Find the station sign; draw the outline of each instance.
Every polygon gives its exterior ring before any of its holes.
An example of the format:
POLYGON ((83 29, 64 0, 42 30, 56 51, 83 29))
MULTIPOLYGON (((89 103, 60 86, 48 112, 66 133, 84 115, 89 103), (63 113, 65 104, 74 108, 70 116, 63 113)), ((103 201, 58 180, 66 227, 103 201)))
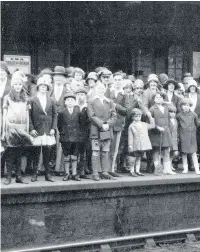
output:
POLYGON ((193 52, 193 77, 196 78, 200 78, 200 52, 193 52))
POLYGON ((16 55, 4 55, 4 61, 7 63, 8 67, 9 70, 11 74, 17 69, 21 70, 22 71, 26 74, 30 74, 31 72, 31 58, 30 56, 16 55))

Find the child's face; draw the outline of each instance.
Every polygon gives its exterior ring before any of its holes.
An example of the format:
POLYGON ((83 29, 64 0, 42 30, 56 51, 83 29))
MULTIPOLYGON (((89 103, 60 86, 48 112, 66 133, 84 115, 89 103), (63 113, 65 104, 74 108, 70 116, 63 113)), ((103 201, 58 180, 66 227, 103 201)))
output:
POLYGON ((125 89, 124 87, 124 92, 128 94, 130 94, 132 92, 132 88, 130 87, 126 87, 125 89))
POLYGON ((184 112, 188 112, 190 109, 190 104, 184 104, 183 103, 182 108, 184 112))
POLYGON ((115 89, 119 89, 122 88, 123 84, 123 79, 121 75, 117 75, 115 76, 114 77, 114 81, 115 89))
POLYGON ((80 81, 81 81, 83 77, 81 73, 77 72, 75 72, 74 77, 75 80, 80 81))
POLYGON ((133 117, 133 121, 141 121, 141 119, 142 115, 138 113, 139 114, 135 114, 133 117))
POLYGON ((172 112, 169 112, 170 119, 171 117, 172 119, 175 118, 176 114, 176 113, 171 111, 172 112))
POLYGON ((71 108, 73 108, 75 105, 75 99, 71 97, 65 99, 65 103, 66 107, 71 108))
POLYGON ((97 95, 101 96, 105 96, 104 95, 106 91, 106 86, 105 88, 104 84, 100 83, 102 84, 98 84, 97 88, 96 86, 96 91, 97 95))
POLYGON ((178 89, 177 92, 179 95, 184 95, 184 91, 182 89, 178 89))
POLYGON ((196 87, 195 86, 191 86, 189 89, 190 94, 191 93, 195 93, 196 91, 196 87))
POLYGON ((16 79, 13 83, 13 89, 18 93, 20 93, 23 87, 23 85, 22 81, 16 79))
POLYGON ((156 94, 154 100, 156 104, 163 104, 163 98, 160 94, 156 94))
POLYGON ((84 93, 77 93, 76 96, 77 101, 80 103, 85 103, 86 99, 86 94, 84 93))

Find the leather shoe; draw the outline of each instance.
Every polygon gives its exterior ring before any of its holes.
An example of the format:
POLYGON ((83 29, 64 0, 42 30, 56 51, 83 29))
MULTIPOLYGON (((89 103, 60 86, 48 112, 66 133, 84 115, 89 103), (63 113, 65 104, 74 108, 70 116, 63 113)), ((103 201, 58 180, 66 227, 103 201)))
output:
POLYGON ((69 179, 69 174, 67 174, 63 177, 63 181, 68 181, 69 179))
POLYGON ((126 167, 122 167, 120 170, 121 173, 130 173, 130 170, 126 167))
POLYGON ((123 177, 121 175, 115 172, 109 172, 109 174, 113 177, 123 177))
POLYGON ((132 172, 130 174, 131 177, 138 177, 138 175, 136 173, 132 172))
POLYGON ((51 176, 52 175, 46 175, 45 177, 45 181, 54 182, 54 181, 51 176))
POLYGON ((106 172, 102 172, 100 176, 101 176, 102 179, 105 179, 116 180, 116 178, 110 175, 106 172))
POLYGON ((29 183, 25 180, 21 178, 23 177, 17 177, 16 179, 16 183, 28 184, 29 183))
POLYGON ((95 181, 99 181, 100 179, 98 175, 92 175, 92 179, 95 181))
POLYGON ((90 179, 90 176, 86 175, 80 175, 80 178, 85 179, 90 179))
POLYGON ((81 181, 80 177, 78 176, 80 175, 75 174, 77 175, 72 175, 72 180, 79 181, 81 181))
POLYGON ((38 175, 34 174, 31 179, 31 182, 36 182, 37 180, 37 176, 38 175))
POLYGON ((143 173, 139 172, 135 172, 136 175, 141 176, 145 176, 143 173))
POLYGON ((5 179, 4 185, 8 185, 11 184, 11 178, 6 178, 6 181, 5 179))

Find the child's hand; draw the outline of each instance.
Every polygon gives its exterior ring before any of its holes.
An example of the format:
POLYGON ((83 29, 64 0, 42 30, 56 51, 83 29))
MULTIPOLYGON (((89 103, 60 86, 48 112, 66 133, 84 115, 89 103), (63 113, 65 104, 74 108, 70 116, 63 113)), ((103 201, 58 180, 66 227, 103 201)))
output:
POLYGON ((152 116, 150 112, 148 111, 146 114, 148 118, 152 118, 152 116))
POLYGON ((53 136, 55 134, 55 130, 53 129, 51 129, 50 134, 50 136, 53 136))
POLYGON ((133 152, 133 147, 132 146, 128 146, 128 152, 133 152))
POLYGON ((156 127, 160 132, 164 132, 166 130, 162 127, 158 126, 156 127))
POLYGON ((103 124, 102 127, 104 131, 108 131, 109 129, 109 125, 107 124, 103 124))

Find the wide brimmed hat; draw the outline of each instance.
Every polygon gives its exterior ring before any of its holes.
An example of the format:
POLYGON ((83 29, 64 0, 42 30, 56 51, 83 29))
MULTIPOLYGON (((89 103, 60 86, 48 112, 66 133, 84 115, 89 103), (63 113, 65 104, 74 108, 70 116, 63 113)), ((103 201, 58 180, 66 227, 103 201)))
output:
POLYGON ((183 84, 184 83, 178 83, 178 89, 183 90, 181 91, 185 92, 185 88, 183 84))
POLYGON ((37 86, 36 87, 38 91, 38 87, 43 84, 45 84, 47 87, 49 91, 49 82, 43 77, 39 77, 37 81, 37 86))
POLYGON ((55 66, 54 71, 52 74, 53 75, 60 75, 67 76, 67 74, 65 68, 62 66, 55 66))
POLYGON ((188 87, 187 92, 189 92, 190 87, 193 86, 196 88, 196 92, 197 90, 197 82, 193 79, 192 79, 188 81, 188 87))
POLYGON ((67 92, 66 94, 65 92, 64 99, 65 100, 68 98, 72 98, 76 100, 76 95, 72 92, 67 92))
POLYGON ((66 68, 65 67, 65 71, 68 77, 72 77, 74 71, 74 67, 70 66, 66 68))
POLYGON ((76 95, 78 93, 83 93, 87 94, 87 92, 85 88, 80 87, 80 89, 79 87, 76 91, 76 95))
POLYGON ((53 73, 53 72, 50 68, 46 68, 42 70, 39 75, 42 76, 42 75, 47 74, 52 75, 53 73))
POLYGON ((7 63, 3 61, 0 61, 0 67, 1 69, 6 71, 7 74, 11 74, 10 73, 8 69, 7 63))
POLYGON ((164 85, 163 86, 164 89, 167 89, 169 84, 171 83, 174 84, 175 88, 175 90, 177 90, 179 86, 178 87, 178 82, 173 79, 168 79, 164 85))
POLYGON ((86 79, 86 83, 87 83, 89 79, 94 79, 92 80, 97 81, 98 77, 97 78, 97 73, 95 72, 90 72, 87 77, 86 79))

